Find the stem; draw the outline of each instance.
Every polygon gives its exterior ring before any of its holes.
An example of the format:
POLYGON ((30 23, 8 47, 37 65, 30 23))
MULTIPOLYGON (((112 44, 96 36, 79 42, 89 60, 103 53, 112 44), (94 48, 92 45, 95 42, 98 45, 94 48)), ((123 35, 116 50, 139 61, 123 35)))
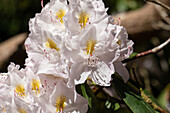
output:
POLYGON ((148 55, 156 53, 163 49, 167 44, 168 46, 169 41, 170 43, 170 38, 168 38, 165 42, 154 48, 150 50, 142 52, 143 53, 139 53, 135 56, 131 58, 123 60, 122 62, 125 63, 138 58, 148 55))

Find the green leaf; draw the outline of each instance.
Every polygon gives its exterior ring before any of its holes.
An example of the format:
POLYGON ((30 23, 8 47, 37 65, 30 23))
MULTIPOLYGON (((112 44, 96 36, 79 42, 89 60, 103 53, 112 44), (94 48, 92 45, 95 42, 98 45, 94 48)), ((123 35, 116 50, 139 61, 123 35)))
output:
POLYGON ((119 95, 124 101, 129 108, 135 113, 155 113, 154 109, 147 103, 144 100, 139 94, 135 93, 134 92, 134 91, 129 88, 131 87, 128 87, 128 85, 124 83, 124 82, 120 77, 119 75, 115 74, 114 73, 113 78, 112 84, 116 91, 119 95))
POLYGON ((83 83, 85 84, 77 85, 76 88, 77 92, 87 99, 88 101, 89 108, 87 113, 103 113, 99 103, 96 98, 91 89, 87 83, 83 83))

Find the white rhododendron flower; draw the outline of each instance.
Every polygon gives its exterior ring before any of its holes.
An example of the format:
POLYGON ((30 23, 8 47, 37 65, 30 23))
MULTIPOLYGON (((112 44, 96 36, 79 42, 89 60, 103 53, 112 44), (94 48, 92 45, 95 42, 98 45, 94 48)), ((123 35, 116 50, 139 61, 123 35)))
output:
POLYGON ((111 76, 115 71, 112 63, 119 58, 119 53, 118 46, 115 41, 115 44, 114 42, 110 43, 111 42, 107 36, 105 31, 99 33, 97 32, 97 28, 94 26, 92 26, 83 36, 78 39, 74 40, 77 42, 72 43, 68 43, 71 44, 69 47, 73 44, 76 43, 77 43, 77 48, 69 49, 66 48, 66 53, 68 57, 68 54, 73 61, 73 64, 71 68, 70 82, 69 85, 74 84, 75 79, 77 83, 75 84, 84 83, 87 78, 88 77, 92 78, 93 81, 97 84, 104 86, 109 86, 110 84, 111 76))
POLYGON ((128 35, 125 28, 123 26, 115 25, 110 25, 109 23, 109 26, 112 30, 112 32, 111 32, 113 35, 116 41, 119 46, 120 52, 120 56, 118 60, 119 61, 121 61, 127 58, 129 58, 130 55, 133 51, 133 47, 132 47, 134 43, 133 42, 133 41, 128 39, 128 35))
POLYGON ((49 32, 47 31, 39 30, 39 33, 37 34, 31 34, 25 43, 27 48, 28 57, 30 57, 27 60, 26 65, 30 66, 31 69, 31 66, 35 73, 38 74, 52 74, 55 76, 59 77, 68 78, 68 71, 67 61, 63 55, 62 52, 63 51, 62 48, 63 44, 62 39, 63 41, 62 36, 58 35, 54 36, 49 32), (29 61, 30 59, 31 63, 29 61))
POLYGON ((115 70, 121 77, 122 75, 123 80, 126 82, 129 78, 129 74, 127 70, 123 65, 121 61, 129 57, 130 55, 133 51, 133 47, 132 47, 134 43, 130 40, 128 40, 128 35, 124 27, 117 25, 109 24, 107 27, 107 33, 111 41, 112 40, 114 42, 116 42, 119 47, 120 53, 120 55, 118 59, 116 60, 118 61, 113 62, 114 68, 115 66, 115 70))
POLYGON ((106 11, 107 11, 103 6, 105 5, 99 1, 94 1, 82 0, 78 0, 78 2, 77 0, 75 4, 74 2, 74 6, 69 11, 64 18, 66 26, 66 28, 70 31, 73 36, 75 35, 79 35, 80 33, 86 29, 88 29, 88 27, 94 24, 96 24, 98 23, 103 19, 107 17, 107 15, 106 11), (98 3, 99 2, 101 3, 98 3))
POLYGON ((30 20, 29 25, 30 25, 30 29, 32 32, 36 32, 36 30, 40 28, 44 30, 52 32, 54 34, 65 32, 64 29, 65 31, 64 21, 63 19, 67 12, 68 12, 69 8, 68 3, 67 5, 67 0, 54 0, 49 3, 42 9, 41 13, 36 14, 36 17, 30 20))
POLYGON ((86 99, 80 96, 75 92, 75 88, 74 87, 70 88, 67 87, 65 83, 61 82, 58 82, 55 87, 51 95, 43 95, 40 97, 41 99, 42 106, 44 106, 43 109, 44 113, 50 112, 51 113, 55 113, 53 112, 60 113, 74 113, 72 112, 77 113, 86 113, 88 108, 88 103, 86 99))
POLYGON ((34 102, 33 95, 32 96, 28 89, 29 88, 28 84, 29 86, 28 82, 29 84, 29 78, 27 78, 26 74, 27 70, 25 69, 23 69, 19 70, 19 66, 17 64, 16 67, 14 63, 10 63, 12 64, 8 66, 8 76, 6 84, 10 87, 10 92, 9 90, 10 96, 11 94, 13 98, 19 98, 21 100, 25 101, 27 103, 32 103, 34 102))

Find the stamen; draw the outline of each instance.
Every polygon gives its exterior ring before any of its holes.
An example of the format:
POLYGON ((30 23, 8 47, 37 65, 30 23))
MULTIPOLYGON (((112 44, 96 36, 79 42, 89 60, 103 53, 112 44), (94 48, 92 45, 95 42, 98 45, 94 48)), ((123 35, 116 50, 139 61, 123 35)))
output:
POLYGON ((32 88, 32 90, 34 90, 37 96, 38 93, 40 93, 40 81, 35 79, 33 79, 31 84, 32 88))
POLYGON ((57 20, 58 18, 59 20, 62 24, 64 23, 63 18, 65 14, 65 11, 61 9, 56 13, 57 20))
POLYGON ((55 107, 57 108, 56 111, 57 113, 58 111, 61 112, 63 111, 65 106, 66 98, 66 97, 62 95, 57 97, 55 107))
POLYGON ((119 17, 118 22, 119 20, 119 25, 121 25, 121 21, 119 17))
POLYGON ((49 48, 54 49, 57 51, 61 51, 60 50, 57 46, 57 45, 52 39, 48 38, 45 45, 49 48))
POLYGON ((81 27, 81 28, 85 28, 86 26, 86 24, 89 20, 89 16, 86 12, 82 11, 81 10, 81 14, 79 16, 79 23, 81 27))
POLYGON ((96 40, 92 39, 91 39, 87 41, 86 44, 86 48, 87 54, 92 55, 92 54, 94 50, 95 44, 98 42, 96 40))

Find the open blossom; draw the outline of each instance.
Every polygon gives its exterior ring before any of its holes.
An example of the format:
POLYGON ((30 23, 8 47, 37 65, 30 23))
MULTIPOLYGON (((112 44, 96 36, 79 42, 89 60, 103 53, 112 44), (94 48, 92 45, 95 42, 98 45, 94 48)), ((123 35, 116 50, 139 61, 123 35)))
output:
POLYGON ((45 6, 39 14, 36 14, 35 18, 31 19, 29 23, 29 27, 31 32, 29 36, 26 40, 25 42, 26 50, 28 55, 28 59, 26 59, 26 65, 30 67, 36 74, 49 74, 53 75, 57 77, 68 78, 68 67, 67 63, 69 62, 62 53, 63 51, 63 43, 67 37, 68 39, 69 37, 69 33, 65 29, 65 24, 64 17, 68 11, 69 10, 69 6, 67 2, 67 0, 53 0, 45 6))
POLYGON ((119 46, 120 52, 120 56, 118 60, 119 61, 121 61, 129 57, 130 55, 133 51, 133 47, 132 47, 134 43, 133 42, 133 41, 128 39, 128 35, 125 28, 123 26, 117 25, 109 24, 107 28, 108 34, 109 36, 110 34, 110 39, 111 37, 113 41, 114 40, 119 46))
POLYGON ((67 0, 52 0, 50 3, 46 4, 46 6, 42 9, 41 13, 36 14, 35 18, 31 19, 29 23, 31 34, 32 32, 36 32, 36 30, 40 28, 44 30, 49 31, 54 34, 56 34, 60 33, 65 32, 64 19, 63 19, 67 12, 68 12, 69 8, 68 3, 67 5, 67 0))
MULTIPOLYGON (((98 23, 103 19, 107 17, 107 15, 106 11, 107 11, 104 7, 103 2, 94 0, 95 1, 83 0, 78 0, 76 1, 77 0, 73 1, 75 2, 71 9, 69 11, 64 18, 66 26, 67 29, 71 32, 72 36, 78 35, 85 30, 89 28, 89 26, 93 25, 94 24, 98 23), (101 3, 98 3, 99 2, 101 3)), ((73 2, 72 0, 71 3, 73 2)))
MULTIPOLYGON (((28 103, 32 103, 34 102, 33 97, 29 91, 29 89, 28 88, 32 85, 28 83, 30 82, 28 81, 32 80, 30 79, 32 75, 31 76, 25 75, 29 73, 26 71, 28 70, 24 69, 19 70, 19 66, 17 64, 16 67, 14 63, 11 63, 8 67, 8 77, 6 81, 6 86, 7 84, 10 88, 9 93, 13 98, 17 98, 24 101, 28 103)), ((35 92, 37 92, 38 93, 40 89, 40 87, 37 87, 35 92)), ((33 75, 35 74, 31 73, 29 74, 33 74, 33 75)), ((34 93, 33 89, 32 90, 34 93)))
POLYGON ((27 50, 28 58, 26 64, 28 66, 33 69, 36 74, 51 74, 58 77, 68 78, 68 71, 67 60, 62 53, 63 49, 62 50, 63 42, 63 36, 59 35, 52 35, 50 32, 42 30, 37 30, 40 31, 36 34, 30 34, 30 35, 26 41, 25 43, 27 50))
POLYGON ((111 76, 115 71, 112 63, 116 60, 118 59, 119 55, 118 45, 114 42, 111 43, 111 42, 107 36, 105 31, 99 33, 99 32, 96 31, 98 30, 96 26, 92 26, 83 36, 76 39, 72 39, 76 42, 72 43, 68 43, 72 45, 70 45, 66 47, 66 49, 65 53, 68 54, 65 56, 67 56, 73 60, 73 65, 71 66, 71 70, 70 81, 69 85, 74 84, 75 81, 77 83, 75 84, 84 83, 87 78, 88 77, 92 78, 93 82, 94 82, 97 84, 105 86, 109 86, 110 84, 111 76), (77 43, 77 47, 75 47, 74 43, 77 43), (73 48, 70 49, 69 47, 72 47, 73 44, 73 48))
POLYGON ((53 112, 58 113, 86 113, 88 108, 88 103, 86 99, 77 94, 74 87, 70 88, 67 87, 65 83, 61 82, 58 82, 54 88, 53 93, 52 91, 51 95, 43 95, 40 97, 41 99, 42 106, 44 106, 43 109, 44 113, 50 112, 51 113, 55 113, 53 112))
POLYGON ((19 70, 19 66, 14 64, 15 63, 11 63, 8 67, 7 80, 6 78, 5 83, 0 85, 0 103, 1 101, 0 107, 0 111, 4 112, 2 113, 17 112, 21 112, 40 113, 40 110, 41 108, 37 106, 34 100, 32 95, 29 94, 31 94, 28 90, 28 80, 26 76, 26 70, 24 69, 19 70))
POLYGON ((73 64, 71 67, 71 74, 69 80, 69 85, 76 84, 84 83, 87 78, 92 78, 92 81, 97 84, 104 86, 109 86, 110 84, 111 79, 111 75, 115 72, 119 73, 122 77, 125 82, 129 79, 129 74, 127 70, 123 65, 121 61, 129 57, 133 50, 132 45, 133 47, 133 42, 130 40, 128 40, 128 36, 125 29, 122 26, 116 25, 109 23, 109 18, 104 18, 100 23, 96 24, 95 24, 90 28, 84 32, 80 36, 69 41, 68 40, 69 44, 68 45, 66 41, 65 57, 66 56, 73 60, 73 64), (100 29, 101 24, 102 25, 104 26, 100 29))
POLYGON ((130 55, 133 51, 133 47, 132 47, 134 43, 132 43, 134 42, 128 39, 128 35, 125 28, 123 26, 111 24, 108 24, 107 29, 107 34, 112 41, 117 43, 119 47, 120 53, 120 54, 119 58, 115 61, 114 60, 113 64, 115 68, 115 72, 117 72, 121 77, 122 75, 123 80, 126 82, 129 78, 129 74, 127 70, 123 65, 121 61, 122 61, 130 56, 130 55))

